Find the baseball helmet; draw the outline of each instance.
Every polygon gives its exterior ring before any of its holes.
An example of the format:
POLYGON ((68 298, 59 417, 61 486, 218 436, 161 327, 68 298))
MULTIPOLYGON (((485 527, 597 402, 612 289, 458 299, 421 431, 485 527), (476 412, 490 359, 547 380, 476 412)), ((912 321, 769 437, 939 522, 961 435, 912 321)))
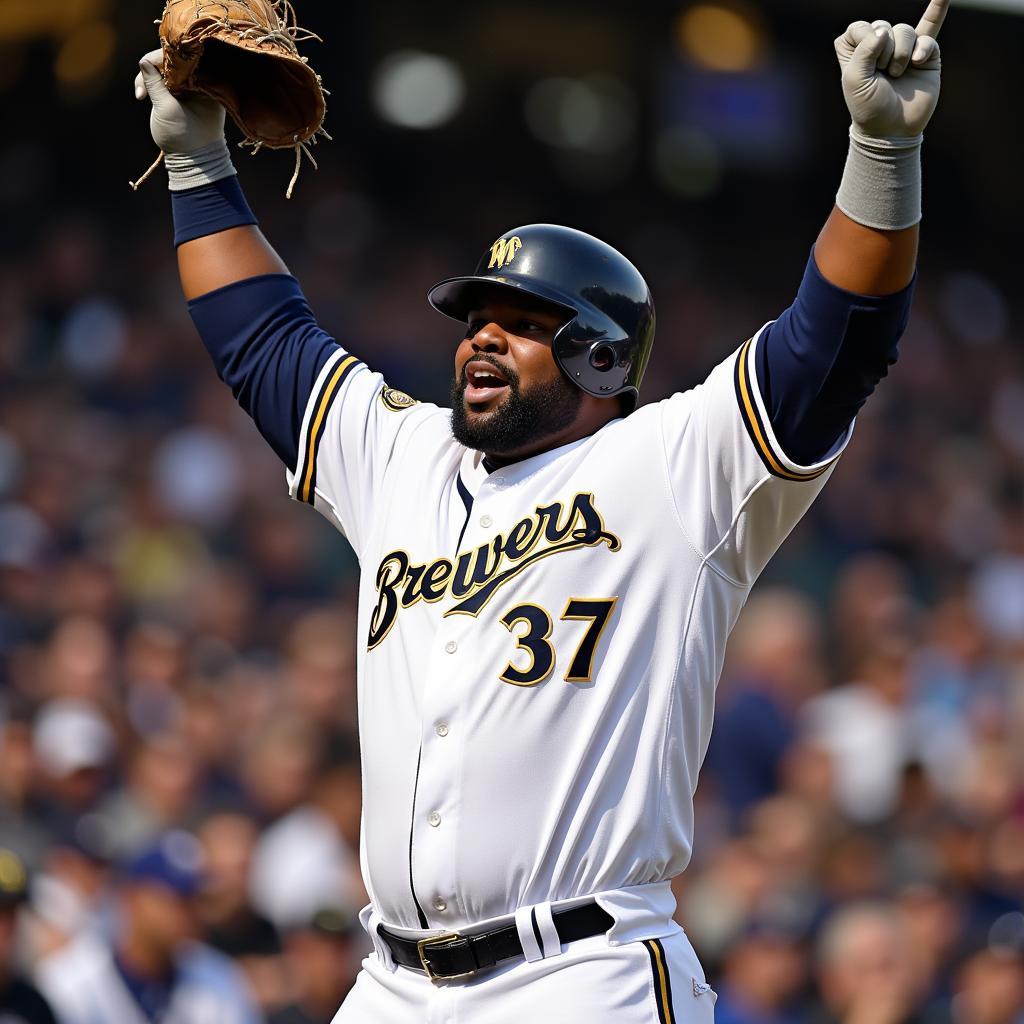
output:
POLYGON ((655 312, 650 290, 638 270, 618 251, 596 238, 575 229, 546 223, 519 227, 503 235, 484 254, 474 275, 448 279, 434 286, 428 293, 429 303, 442 314, 466 324, 470 313, 484 304, 487 299, 503 292, 539 299, 543 306, 565 313, 566 321, 553 338, 553 354, 564 373, 584 392, 599 397, 622 396, 627 414, 636 408, 640 385, 654 340, 655 312))

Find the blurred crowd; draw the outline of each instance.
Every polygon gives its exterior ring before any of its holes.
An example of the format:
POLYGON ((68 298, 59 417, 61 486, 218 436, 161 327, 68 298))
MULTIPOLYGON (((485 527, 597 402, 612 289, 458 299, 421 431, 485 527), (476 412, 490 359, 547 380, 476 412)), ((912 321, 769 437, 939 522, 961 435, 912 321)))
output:
MULTIPOLYGON (((174 1000, 189 1023, 327 1024, 353 980, 366 945, 355 918, 366 897, 357 871, 361 784, 355 717, 355 565, 343 541, 313 514, 286 501, 283 470, 215 378, 177 294, 167 223, 154 201, 131 228, 63 215, 0 269, 0 1019, 82 1024, 157 1020, 174 1000), (86 994, 106 979, 131 1003, 88 1017, 86 994)), ((800 1021, 1010 1023, 1024 1022, 1024 355, 1016 301, 985 275, 926 265, 900 363, 861 416, 853 443, 819 503, 772 564, 738 625, 721 686, 717 723, 698 795, 695 861, 677 882, 679 917, 708 968, 725 1024, 795 1024, 800 1021)), ((424 306, 420 284, 459 271, 443 248, 412 241, 388 264, 372 257, 402 231, 341 193, 320 197, 290 237, 296 269, 325 324, 405 391, 441 401, 445 393, 451 331, 424 306), (350 218, 359 230, 334 250, 315 227, 350 218)), ((645 398, 689 386, 790 298, 743 295, 727 265, 682 275, 675 239, 653 230, 634 237, 636 262, 650 271, 660 311, 659 343, 645 398)))

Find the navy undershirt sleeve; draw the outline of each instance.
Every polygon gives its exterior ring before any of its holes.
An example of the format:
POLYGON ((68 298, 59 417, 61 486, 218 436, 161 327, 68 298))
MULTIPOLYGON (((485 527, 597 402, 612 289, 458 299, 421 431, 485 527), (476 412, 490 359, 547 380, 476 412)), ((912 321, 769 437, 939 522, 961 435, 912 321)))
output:
MULTIPOLYGON (((190 301, 190 314, 221 379, 227 384, 243 409, 253 418, 262 435, 288 467, 296 466, 299 433, 305 409, 320 371, 339 346, 319 326, 296 280, 285 273, 248 278, 190 301)), ((207 185, 171 194, 176 246, 236 227, 257 224, 236 176, 231 176, 207 185)))
POLYGON ((288 468, 296 466, 300 428, 305 409, 320 371, 339 346, 317 323, 296 279, 287 274, 274 274, 247 279, 191 301, 188 310, 221 378, 231 389, 240 406, 252 417, 261 433, 288 468))
POLYGON ((849 293, 828 282, 819 271, 812 253, 795 302, 763 334, 755 355, 758 382, 776 437, 787 456, 800 465, 812 465, 827 457, 898 356, 898 344, 909 320, 914 281, 904 291, 888 297, 870 297, 849 293))

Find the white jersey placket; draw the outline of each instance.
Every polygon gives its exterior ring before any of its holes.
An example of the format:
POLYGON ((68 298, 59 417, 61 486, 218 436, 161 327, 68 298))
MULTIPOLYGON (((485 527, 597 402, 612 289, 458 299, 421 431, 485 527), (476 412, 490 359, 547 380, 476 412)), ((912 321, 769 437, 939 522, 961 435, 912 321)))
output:
MULTIPOLYGON (((479 679, 481 668, 475 642, 479 622, 463 615, 442 619, 432 642, 423 700, 421 746, 414 813, 411 832, 411 877, 414 896, 430 927, 444 928, 455 916, 465 916, 456 869, 461 807, 462 762, 467 730, 471 727, 473 690, 479 679)), ((457 547, 465 552, 491 540, 496 519, 492 512, 495 499, 508 485, 501 473, 486 476, 476 470, 475 496, 471 492, 465 524, 457 547)))

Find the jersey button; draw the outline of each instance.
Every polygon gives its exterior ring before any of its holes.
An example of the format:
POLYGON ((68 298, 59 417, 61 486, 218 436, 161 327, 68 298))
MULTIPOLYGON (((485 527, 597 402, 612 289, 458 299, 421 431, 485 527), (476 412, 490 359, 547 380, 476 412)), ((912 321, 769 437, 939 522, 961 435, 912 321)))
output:
POLYGON ((450 654, 453 654, 457 651, 458 645, 453 639, 445 644, 445 651, 450 654))
POLYGON ((436 735, 442 738, 447 737, 449 733, 449 726, 445 723, 438 723, 435 728, 436 735))
POLYGON ((441 822, 441 815, 437 811, 433 811, 428 816, 428 823, 433 827, 438 827, 441 822))
POLYGON ((443 912, 447 910, 447 903, 443 898, 435 897, 432 902, 433 909, 438 912, 443 912))
POLYGON ((493 524, 493 518, 489 515, 485 515, 481 517, 480 523, 481 527, 485 528, 490 528, 493 524))

